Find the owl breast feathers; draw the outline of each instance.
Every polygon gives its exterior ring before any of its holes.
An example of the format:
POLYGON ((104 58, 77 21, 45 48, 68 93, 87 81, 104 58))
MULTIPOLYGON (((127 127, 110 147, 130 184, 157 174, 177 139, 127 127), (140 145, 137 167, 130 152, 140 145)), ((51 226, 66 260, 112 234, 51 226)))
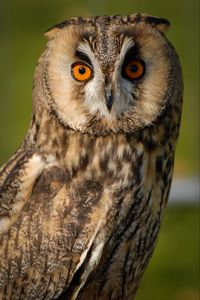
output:
POLYGON ((140 14, 127 16, 113 16, 70 19, 50 29, 46 34, 48 41, 47 46, 38 63, 35 74, 33 92, 33 112, 30 127, 21 147, 0 170, 0 299, 5 300, 57 299, 78 300, 109 300, 133 300, 141 278, 153 251, 170 188, 173 169, 174 153, 179 131, 182 100, 182 78, 180 65, 176 52, 164 34, 170 24, 167 20, 140 14))

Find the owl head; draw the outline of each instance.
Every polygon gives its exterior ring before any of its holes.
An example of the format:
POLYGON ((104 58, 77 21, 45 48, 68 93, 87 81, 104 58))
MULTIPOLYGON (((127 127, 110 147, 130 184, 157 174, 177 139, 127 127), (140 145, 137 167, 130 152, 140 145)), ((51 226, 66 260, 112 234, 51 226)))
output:
POLYGON ((76 131, 85 132, 99 135, 111 132, 133 132, 142 128, 150 126, 162 115, 165 110, 175 105, 182 89, 181 70, 176 52, 163 33, 169 28, 169 22, 164 19, 149 16, 142 14, 135 14, 130 16, 110 16, 87 18, 76 18, 65 21, 50 29, 46 34, 48 41, 47 47, 39 61, 35 76, 34 93, 34 109, 37 110, 39 106, 48 111, 57 119, 63 128, 70 128, 76 131))

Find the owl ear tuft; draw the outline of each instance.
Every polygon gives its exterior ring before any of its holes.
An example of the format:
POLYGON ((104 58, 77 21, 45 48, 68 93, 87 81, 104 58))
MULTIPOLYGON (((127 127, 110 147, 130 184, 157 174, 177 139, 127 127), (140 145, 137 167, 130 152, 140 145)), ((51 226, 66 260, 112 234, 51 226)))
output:
POLYGON ((51 28, 47 31, 44 33, 45 37, 49 40, 53 39, 58 32, 60 31, 60 29, 56 27, 52 27, 54 28, 51 28))
POLYGON ((144 17, 145 23, 146 23, 151 25, 157 29, 159 31, 164 33, 168 30, 170 26, 170 22, 166 19, 152 16, 146 16, 144 17))
POLYGON ((73 25, 77 23, 78 18, 73 18, 69 19, 55 25, 45 32, 45 38, 46 36, 48 40, 53 39, 58 32, 64 28, 69 25, 73 25))

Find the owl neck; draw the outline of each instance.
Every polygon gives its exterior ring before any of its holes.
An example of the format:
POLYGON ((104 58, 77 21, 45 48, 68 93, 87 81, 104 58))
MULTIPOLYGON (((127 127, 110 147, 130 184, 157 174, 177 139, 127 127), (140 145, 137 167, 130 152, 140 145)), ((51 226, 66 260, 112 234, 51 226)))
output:
POLYGON ((131 161, 136 152, 141 153, 147 150, 147 151, 152 152, 156 150, 156 152, 165 151, 173 153, 178 133, 178 127, 179 120, 177 119, 176 126, 170 126, 169 122, 164 121, 166 117, 169 118, 168 114, 156 125, 151 128, 144 129, 136 134, 112 134, 105 136, 95 136, 85 133, 77 132, 71 129, 67 129, 62 127, 55 117, 44 108, 37 109, 37 113, 33 115, 32 121, 26 138, 24 143, 24 147, 29 148, 34 148, 42 154, 45 159, 52 158, 67 169, 72 174, 80 169, 84 170, 91 162, 91 172, 96 172, 96 175, 99 170, 109 164, 109 161, 116 162, 116 169, 123 157, 127 161, 131 161))
POLYGON ((125 160, 131 160, 132 150, 129 141, 128 142, 129 137, 123 134, 103 136, 98 137, 68 129, 61 127, 58 121, 45 110, 39 114, 33 115, 32 121, 26 138, 24 143, 24 147, 29 148, 34 148, 42 154, 46 161, 55 161, 60 166, 64 167, 72 176, 78 172, 85 171, 87 168, 88 176, 93 176, 90 174, 95 174, 95 176, 102 176, 102 172, 108 170, 108 166, 110 161, 114 162, 114 165, 110 166, 111 170, 110 172, 119 172, 120 164, 121 164, 120 160, 124 154, 125 160))

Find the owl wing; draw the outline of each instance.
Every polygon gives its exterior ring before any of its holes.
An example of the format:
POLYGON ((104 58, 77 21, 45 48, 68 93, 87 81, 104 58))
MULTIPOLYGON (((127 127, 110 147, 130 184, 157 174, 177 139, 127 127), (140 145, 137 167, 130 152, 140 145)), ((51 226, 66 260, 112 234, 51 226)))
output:
POLYGON ((41 155, 34 150, 26 150, 22 148, 17 151, 11 158, 0 170, 0 234, 8 230, 15 221, 18 215, 25 204, 30 195, 32 191, 33 186, 36 180, 41 173, 44 167, 44 163, 42 159, 41 155))
POLYGON ((39 154, 35 152, 24 154, 20 152, 17 162, 11 167, 5 165, 1 183, 1 206, 7 214, 3 213, 0 220, 2 236, 0 236, 0 246, 3 250, 0 256, 0 292, 14 294, 22 299, 49 299, 56 298, 67 288, 67 295, 73 295, 70 299, 74 299, 92 271, 99 262, 104 244, 104 236, 98 234, 104 223, 109 195, 98 182, 76 178, 71 178, 61 166, 48 166, 39 154), (9 171, 6 177, 5 170, 9 171))

